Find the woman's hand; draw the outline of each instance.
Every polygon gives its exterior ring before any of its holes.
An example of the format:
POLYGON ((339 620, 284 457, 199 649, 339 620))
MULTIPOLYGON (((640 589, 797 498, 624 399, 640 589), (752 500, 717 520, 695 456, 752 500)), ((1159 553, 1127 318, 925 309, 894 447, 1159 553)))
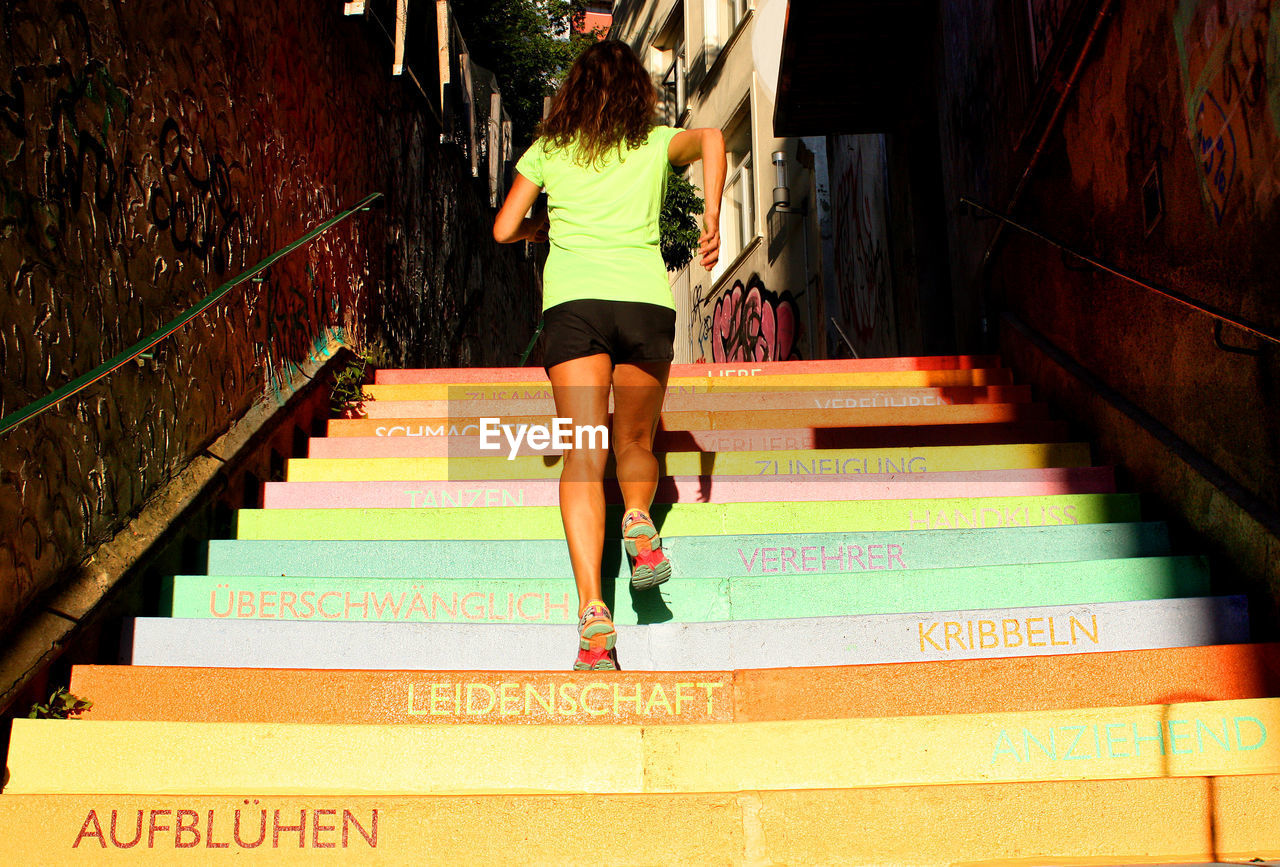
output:
POLYGON ((674 165, 686 165, 700 159, 703 163, 703 172, 705 207, 703 218, 703 231, 699 238, 699 250, 703 267, 709 272, 718 262, 720 244, 719 217, 727 166, 727 160, 723 136, 720 130, 715 128, 700 128, 682 131, 673 136, 668 148, 668 159, 674 165))
POLYGON ((535 243, 545 243, 548 239, 548 215, 544 212, 534 217, 525 220, 525 224, 526 240, 535 243))
POLYGON ((699 238, 698 246, 702 265, 709 273, 718 261, 720 244, 719 217, 718 213, 703 213, 703 231, 699 238))

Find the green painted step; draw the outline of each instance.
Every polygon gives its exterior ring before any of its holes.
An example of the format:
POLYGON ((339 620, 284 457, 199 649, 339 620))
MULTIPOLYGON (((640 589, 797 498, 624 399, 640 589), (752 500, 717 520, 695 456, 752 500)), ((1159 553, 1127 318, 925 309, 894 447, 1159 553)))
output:
MULTIPOLYGON (((799 529, 810 532, 933 529, 954 529, 960 527, 1027 526, 1136 521, 1139 517, 1139 499, 1137 494, 1094 494, 1029 497, 779 503, 676 504, 651 510, 661 532, 674 535, 711 535, 776 532, 799 529)), ((242 510, 238 513, 238 539, 553 539, 564 538, 559 507, 532 507, 491 507, 482 511, 466 508, 408 509, 298 509, 242 510)), ((622 517, 620 507, 606 510, 606 534, 615 536, 622 517)))
MULTIPOLYGON (((921 569, 1167 555, 1170 551, 1168 528, 1162 521, 966 530, 917 530, 888 532, 780 533, 751 535, 689 536, 663 535, 663 546, 678 576, 724 577, 742 575, 921 569)), ((206 570, 209 575, 282 575, 326 577, 524 577, 533 569, 544 575, 567 576, 573 573, 563 540, 433 540, 429 541, 345 540, 308 541, 210 540, 206 570)), ((603 567, 606 578, 630 577, 621 541, 606 546, 603 567)))
MULTIPOLYGON (((678 578, 652 591, 632 593, 627 580, 617 579, 610 601, 616 623, 631 624, 748 620, 1038 606, 1200 596, 1209 594, 1209 572, 1202 557, 1177 556, 848 574, 782 575, 725 578, 678 578)), ((166 586, 169 616, 186 618, 551 623, 576 623, 576 592, 568 577, 416 579, 388 578, 221 577, 176 575, 166 586)))

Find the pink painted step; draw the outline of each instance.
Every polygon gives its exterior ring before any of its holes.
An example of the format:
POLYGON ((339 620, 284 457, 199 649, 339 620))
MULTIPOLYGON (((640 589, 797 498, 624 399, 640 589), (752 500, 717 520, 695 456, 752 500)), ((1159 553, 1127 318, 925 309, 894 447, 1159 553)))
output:
MULTIPOLYGON (((968 369, 996 368, 1001 366, 998 356, 973 356, 960 355, 887 358, 842 359, 806 361, 712 364, 702 363, 672 365, 671 377, 704 376, 747 376, 772 374, 862 372, 968 369)), ((546 379, 544 369, 532 366, 499 368, 454 368, 378 370, 375 375, 376 384, 452 383, 487 383, 541 381, 546 379)))
MULTIPOLYGON (((825 448, 876 448, 1066 442, 1069 438, 1068 424, 1062 420, 1013 423, 865 428, 781 429, 728 431, 658 431, 655 448, 663 452, 692 451, 717 452, 787 450, 825 448)), ((477 436, 425 436, 406 426, 390 422, 379 436, 333 436, 310 439, 308 458, 443 457, 493 456, 491 452, 480 451, 477 436)), ((522 443, 521 455, 555 453, 532 450, 522 443)))
MULTIPOLYGON (((1114 473, 1111 466, 906 474, 730 476, 677 476, 660 479, 655 503, 877 500, 940 498, 1031 496, 1115 493, 1114 473)), ((493 506, 557 506, 559 479, 520 480, 354 482, 267 482, 263 488, 263 508, 387 508, 493 506)), ((611 503, 622 502, 615 481, 606 481, 606 499, 611 503)))

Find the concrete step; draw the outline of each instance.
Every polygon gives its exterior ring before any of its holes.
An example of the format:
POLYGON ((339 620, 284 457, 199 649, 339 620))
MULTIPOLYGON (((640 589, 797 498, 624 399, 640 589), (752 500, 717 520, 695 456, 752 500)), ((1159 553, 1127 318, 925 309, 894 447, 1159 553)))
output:
MULTIPOLYGON (((939 473, 871 474, 838 476, 780 475, 768 477, 768 484, 761 484, 761 476, 666 476, 659 479, 654 503, 696 502, 776 502, 782 484, 790 501, 915 499, 928 498, 1041 496, 1116 492, 1112 467, 1079 467, 939 473)), ((548 478, 484 482, 464 481, 273 482, 263 484, 262 508, 416 508, 510 506, 559 506, 559 480, 548 478)), ((606 502, 616 504, 624 502, 617 484, 612 478, 605 485, 606 502)))
POLYGON ((443 726, 51 720, 15 719, 12 724, 6 792, 17 793, 315 794, 690 793, 1067 780, 1280 774, 1280 697, 1128 707, 906 717, 727 723, 675 726, 443 726))
MULTIPOLYGON (((937 406, 959 404, 1014 404, 1031 402, 1030 386, 966 386, 892 389, 862 388, 839 390, 800 388, 781 391, 768 391, 753 387, 745 379, 737 389, 693 394, 679 386, 664 399, 663 410, 668 411, 702 411, 713 412, 738 410, 746 406, 761 410, 838 409, 937 406)), ((539 397, 527 398, 513 388, 511 396, 499 399, 478 399, 467 396, 474 393, 473 386, 456 386, 449 399, 411 401, 415 408, 413 415, 434 418, 493 416, 554 415, 554 403, 549 392, 539 397)), ((610 395, 609 407, 613 406, 614 395, 610 395)), ((366 409, 373 409, 371 402, 366 401, 366 409)), ((377 391, 367 393, 372 397, 377 391)))
MULTIPOLYGON (((1160 522, 1000 528, 856 533, 789 533, 711 536, 663 536, 663 546, 677 576, 726 577, 737 575, 775 575, 959 567, 979 565, 1161 556, 1170 552, 1168 527, 1160 522)), ((573 572, 562 540, 274 541, 210 540, 206 570, 209 575, 286 575, 316 577, 464 577, 480 574, 495 577, 524 578, 532 568, 545 575, 568 577, 573 572)), ((602 562, 606 578, 630 577, 621 541, 608 545, 602 562)))
MULTIPOLYGON (((776 619, 906 612, 946 611, 977 607, 1008 608, 1208 595, 1210 591, 1208 564, 1201 558, 1182 556, 867 573, 798 574, 724 578, 683 577, 649 591, 633 591, 627 578, 605 590, 616 622, 628 624, 776 619)), ((405 622, 504 623, 577 623, 576 592, 567 576, 489 577, 430 579, 251 576, 232 578, 181 574, 168 580, 161 599, 161 612, 173 617, 296 620, 319 622, 338 620, 405 622)))
MULTIPOLYGON (((697 670, 844 665, 1142 649, 1248 642, 1247 608, 1244 597, 1200 597, 1043 607, 687 624, 677 623, 618 627, 618 655, 623 671, 697 670)), ((259 620, 136 618, 133 622, 130 661, 135 665, 452 670, 567 670, 578 645, 573 625, 267 621, 259 620)))
POLYGON ((75 666, 69 691, 94 701, 84 719, 383 724, 490 724, 494 723, 657 724, 908 716, 1122 706, 1272 697, 1280 693, 1280 644, 1241 644, 1112 652, 835 667, 688 672, 524 672, 292 670, 131 666, 75 666))
MULTIPOLYGON (((672 364, 670 373, 671 377, 753 377, 762 374, 791 373, 836 373, 997 368, 1001 365, 1000 357, 991 355, 970 355, 966 356, 927 356, 773 362, 672 364)), ((510 367, 488 368, 466 367, 462 368, 397 369, 380 369, 375 372, 375 381, 379 384, 457 383, 488 383, 519 382, 534 379, 546 380, 544 369, 536 367, 510 367)))
MULTIPOLYGON (((1068 425, 1062 420, 957 426, 947 425, 877 428, 814 428, 740 431, 657 431, 654 449, 659 452, 732 452, 739 451, 880 448, 989 445, 1024 443, 1061 443, 1070 440, 1068 425)), ((478 434, 447 436, 448 424, 408 426, 394 423, 374 426, 372 435, 346 435, 333 427, 343 420, 330 421, 330 436, 309 439, 307 456, 313 458, 452 457, 492 455, 479 447, 478 434)), ((558 454, 556 449, 534 450, 522 439, 519 456, 558 454)))
MULTIPOLYGON (((711 452, 681 451, 657 455, 660 476, 705 476, 738 475, 765 477, 782 475, 851 476, 1016 469, 1066 468, 1091 466, 1090 451, 1087 443, 1046 443, 875 449, 836 449, 711 452)), ((287 482, 338 481, 467 480, 559 478, 562 470, 559 455, 512 457, 506 447, 483 457, 457 456, 410 458, 292 458, 286 464, 287 482)), ((615 468, 611 458, 606 468, 606 476, 613 477, 615 468)))
MULTIPOLYGON (((1085 494, 1052 496, 812 502, 698 503, 659 504, 650 510, 662 533, 677 535, 711 535, 772 532, 780 528, 802 527, 811 532, 976 528, 991 526, 1024 526, 1127 522, 1140 519, 1137 494, 1085 494)), ((564 538, 559 507, 543 506, 493 506, 486 508, 482 522, 473 508, 402 509, 242 509, 237 514, 237 539, 385 539, 392 540, 480 538, 534 539, 564 538)), ((622 518, 620 507, 609 507, 606 513, 606 537, 615 537, 622 518)))
POLYGON ((507 863, 515 852, 522 863, 596 866, 604 853, 619 863, 674 864, 853 864, 1068 863, 1113 864, 1235 860, 1280 856, 1280 823, 1269 820, 1280 812, 1280 777, 1255 775, 1214 778, 1195 777, 918 787, 655 795, 341 796, 238 794, 233 796, 77 795, 6 795, 0 799, 0 836, 12 864, 49 864, 51 852, 91 855, 107 850, 118 863, 245 858, 257 853, 274 864, 312 864, 327 854, 353 863, 507 863), (608 824, 608 845, 601 844, 602 820, 608 824))

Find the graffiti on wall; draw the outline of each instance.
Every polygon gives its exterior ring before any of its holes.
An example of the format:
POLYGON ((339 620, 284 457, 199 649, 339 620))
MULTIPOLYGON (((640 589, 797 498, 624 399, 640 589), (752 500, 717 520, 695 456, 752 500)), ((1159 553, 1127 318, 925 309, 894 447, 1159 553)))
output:
POLYGON ((6 50, 0 54, 0 353, 0 415, 6 415, 58 388, 172 319, 235 274, 298 238, 323 219, 376 190, 388 195, 384 207, 343 223, 272 266, 259 283, 246 283, 159 346, 146 366, 131 365, 0 439, 0 525, 13 529, 0 540, 0 630, 98 544, 112 537, 155 491, 254 401, 278 391, 298 366, 338 334, 357 346, 380 345, 388 362, 409 366, 513 362, 529 336, 509 327, 515 318, 537 322, 530 269, 516 248, 496 250, 488 231, 487 193, 439 136, 416 94, 388 75, 375 44, 339 10, 321 14, 299 0, 260 5, 242 0, 132 0, 129 4, 6 0, 0 7, 6 50))
POLYGON ((788 290, 779 294, 768 289, 759 274, 753 274, 744 282, 740 278, 719 293, 709 293, 701 282, 693 287, 688 329, 692 360, 717 362, 798 360, 799 310, 795 297, 788 290))
POLYGON ((714 312, 714 299, 707 280, 699 280, 692 288, 690 312, 688 318, 688 344, 691 350, 693 360, 708 361, 711 357, 712 327, 714 312))
POLYGON ((1280 16, 1269 0, 1248 0, 1232 3, 1181 0, 1174 17, 1174 32, 1180 56, 1187 138, 1197 164, 1204 200, 1211 216, 1218 225, 1236 208, 1268 211, 1280 192, 1277 165, 1280 149, 1280 16))
POLYGON ((797 360, 796 345, 799 319, 797 306, 790 292, 785 291, 780 295, 767 290, 759 276, 754 274, 744 284, 739 280, 717 298, 711 316, 712 362, 763 361, 778 361, 797 360))
POLYGON ((858 354, 877 355, 891 354, 895 347, 892 335, 891 269, 889 260, 888 225, 887 157, 884 136, 880 135, 834 136, 831 141, 831 170, 836 179, 833 212, 835 243, 836 310, 840 327, 851 340, 858 354))

